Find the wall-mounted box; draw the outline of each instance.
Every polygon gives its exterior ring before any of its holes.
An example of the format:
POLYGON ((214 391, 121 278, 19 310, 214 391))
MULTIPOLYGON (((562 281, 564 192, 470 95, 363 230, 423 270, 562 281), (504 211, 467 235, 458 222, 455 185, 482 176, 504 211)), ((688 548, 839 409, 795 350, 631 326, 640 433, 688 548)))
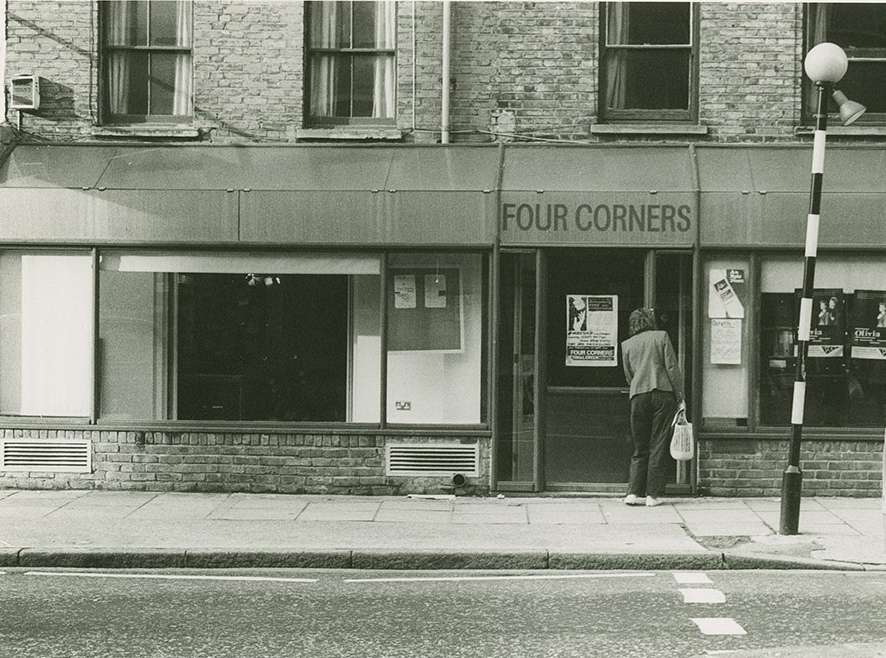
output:
POLYGON ((10 101, 9 105, 10 109, 22 111, 35 111, 39 109, 40 103, 40 77, 35 75, 27 74, 12 76, 10 84, 10 101))

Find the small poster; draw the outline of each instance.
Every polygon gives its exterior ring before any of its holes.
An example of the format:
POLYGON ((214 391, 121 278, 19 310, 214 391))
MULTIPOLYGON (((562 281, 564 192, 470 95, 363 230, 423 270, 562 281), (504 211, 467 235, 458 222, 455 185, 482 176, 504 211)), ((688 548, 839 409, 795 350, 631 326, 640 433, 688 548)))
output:
POLYGON ((742 319, 711 319, 710 364, 737 365, 741 364, 742 319))
POLYGON ((426 274, 424 277, 425 293, 425 308, 446 308, 447 303, 446 292, 446 276, 442 274, 426 274))
POLYGON ((617 365, 617 327, 618 298, 614 295, 566 295, 566 355, 565 362, 566 366, 591 367, 609 367, 617 365))
POLYGON ((858 359, 886 360, 886 291, 856 290, 853 301, 850 320, 851 334, 850 338, 851 348, 851 358, 858 359))
POLYGON ((416 296, 416 282, 415 275, 394 275, 394 309, 411 309, 416 308, 417 303, 416 296))
POLYGON ((740 319, 745 317, 745 307, 747 300, 747 284, 744 269, 712 269, 709 273, 709 295, 708 318, 736 318, 740 319))
MULTIPOLYGON (((845 333, 845 320, 843 291, 839 289, 815 289, 813 293, 813 299, 808 356, 812 358, 840 358, 844 357, 845 333)), ((803 294, 799 290, 798 295, 803 294)))

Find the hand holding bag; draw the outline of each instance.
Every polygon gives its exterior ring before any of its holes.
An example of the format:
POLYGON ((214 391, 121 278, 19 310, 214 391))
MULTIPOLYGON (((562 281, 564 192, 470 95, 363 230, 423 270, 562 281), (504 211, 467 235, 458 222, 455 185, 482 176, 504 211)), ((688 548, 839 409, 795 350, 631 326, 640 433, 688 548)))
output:
POLYGON ((676 460, 692 460, 695 450, 695 443, 692 423, 687 421, 685 411, 685 407, 681 406, 675 416, 673 423, 673 432, 670 447, 670 454, 676 460))

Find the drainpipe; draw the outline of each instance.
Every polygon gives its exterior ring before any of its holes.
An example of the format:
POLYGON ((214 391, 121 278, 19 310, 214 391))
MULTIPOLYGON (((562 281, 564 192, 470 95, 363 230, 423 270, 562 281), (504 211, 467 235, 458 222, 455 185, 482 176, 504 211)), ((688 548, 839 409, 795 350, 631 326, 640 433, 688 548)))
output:
POLYGON ((448 144, 450 140, 449 112, 450 98, 450 70, 451 0, 444 0, 443 5, 442 62, 442 83, 441 106, 441 144, 448 144))

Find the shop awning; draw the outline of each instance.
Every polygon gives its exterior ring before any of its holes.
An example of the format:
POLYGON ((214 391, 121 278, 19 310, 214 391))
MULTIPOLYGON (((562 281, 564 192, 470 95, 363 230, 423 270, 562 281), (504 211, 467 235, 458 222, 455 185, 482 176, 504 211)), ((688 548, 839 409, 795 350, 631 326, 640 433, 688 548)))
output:
MULTIPOLYGON (((812 150, 811 144, 769 146, 697 146, 697 153, 701 195, 699 212, 702 217, 700 240, 701 246, 803 246, 806 235, 806 220, 809 208, 812 150)), ((886 244, 886 150, 883 146, 827 145, 821 204, 820 244, 824 246, 868 246, 872 244, 886 244)))
POLYGON ((195 146, 18 145, 0 168, 0 201, 5 219, 0 225, 0 240, 17 241, 216 244, 441 245, 492 245, 495 229, 495 206, 500 154, 496 147, 195 146))
POLYGON ((674 245, 692 245, 696 238, 698 217, 697 200, 697 184, 690 151, 686 146, 545 146, 507 147, 505 153, 501 196, 500 227, 502 244, 632 245, 637 246, 674 245))

